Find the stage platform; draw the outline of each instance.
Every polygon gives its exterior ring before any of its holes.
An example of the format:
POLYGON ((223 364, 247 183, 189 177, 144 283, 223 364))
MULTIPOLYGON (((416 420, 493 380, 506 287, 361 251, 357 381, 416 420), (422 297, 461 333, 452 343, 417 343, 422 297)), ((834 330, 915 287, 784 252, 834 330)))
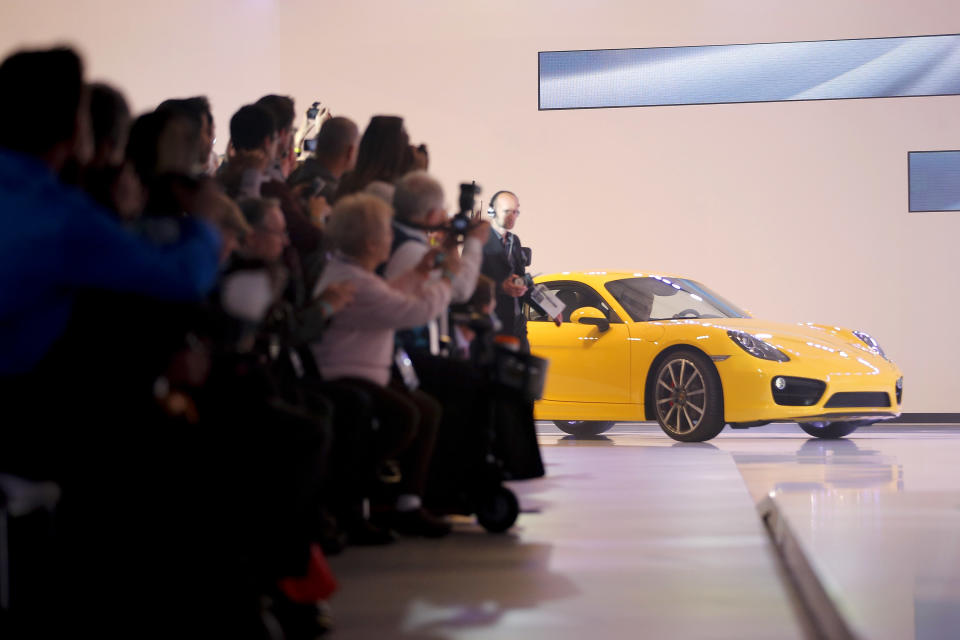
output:
POLYGON ((547 478, 513 484, 525 512, 508 535, 489 536, 469 519, 459 519, 451 537, 439 541, 408 539, 384 548, 352 548, 330 561, 343 586, 332 602, 339 638, 765 638, 952 638, 960 625, 960 425, 894 425, 864 428, 842 442, 812 440, 794 425, 773 425, 745 431, 726 430, 710 443, 682 444, 670 440, 653 424, 621 424, 595 440, 575 440, 543 422, 538 427, 548 474, 547 478))

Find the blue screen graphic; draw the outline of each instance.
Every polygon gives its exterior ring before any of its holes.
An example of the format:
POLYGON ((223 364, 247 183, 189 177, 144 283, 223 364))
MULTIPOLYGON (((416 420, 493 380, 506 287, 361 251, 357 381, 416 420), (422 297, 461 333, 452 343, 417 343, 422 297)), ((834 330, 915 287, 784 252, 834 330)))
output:
POLYGON ((755 102, 948 95, 960 94, 960 35, 944 35, 889 38, 661 48, 539 52, 539 109, 558 109, 755 102))
POLYGON ((960 151, 932 151, 930 152, 912 152, 908 154, 909 174, 909 210, 917 212, 932 211, 960 211, 960 151))

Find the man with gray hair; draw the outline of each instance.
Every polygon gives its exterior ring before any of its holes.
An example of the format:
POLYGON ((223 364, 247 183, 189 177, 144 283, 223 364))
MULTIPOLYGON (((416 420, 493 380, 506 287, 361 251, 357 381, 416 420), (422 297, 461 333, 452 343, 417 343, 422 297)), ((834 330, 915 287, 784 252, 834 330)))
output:
MULTIPOLYGON (((403 177, 397 184, 393 199, 395 213, 393 223, 394 238, 390 258, 385 267, 384 276, 390 280, 413 269, 430 249, 428 230, 435 229, 447 222, 447 213, 444 206, 444 192, 439 182, 423 171, 414 171, 403 177)), ((490 230, 488 222, 481 222, 469 231, 466 237, 461 257, 460 271, 452 281, 452 303, 462 303, 469 300, 476 286, 482 260, 482 249, 490 230)), ((437 320, 432 321, 426 326, 398 333, 398 337, 411 354, 418 351, 438 355, 441 332, 447 323, 445 313, 437 320)))
POLYGON ((307 189, 306 197, 324 197, 328 203, 332 205, 342 176, 353 169, 356 163, 360 133, 356 124, 348 118, 339 116, 326 120, 322 125, 315 139, 316 146, 311 157, 304 161, 302 165, 292 173, 288 181, 292 188, 307 189))

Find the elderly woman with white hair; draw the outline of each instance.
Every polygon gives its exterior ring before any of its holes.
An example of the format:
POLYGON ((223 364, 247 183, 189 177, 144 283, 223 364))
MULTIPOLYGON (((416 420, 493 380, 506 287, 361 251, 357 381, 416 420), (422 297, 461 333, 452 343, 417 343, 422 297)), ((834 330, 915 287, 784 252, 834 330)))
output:
POLYGON ((377 196, 361 193, 340 198, 327 223, 327 235, 334 249, 316 287, 319 292, 331 284, 350 281, 356 288, 353 302, 334 315, 320 342, 312 344, 312 349, 323 379, 356 386, 370 396, 380 423, 380 456, 385 459, 398 457, 402 472, 401 491, 391 526, 402 533, 439 537, 449 532, 450 525, 425 511, 421 503, 440 419, 440 406, 431 396, 390 379, 395 356, 394 334, 396 330, 422 325, 442 312, 450 304, 451 283, 460 265, 455 249, 443 254, 446 267, 441 278, 429 277, 437 261, 437 251, 432 251, 411 271, 390 282, 376 274, 376 268, 389 258, 392 244, 392 207, 377 196))

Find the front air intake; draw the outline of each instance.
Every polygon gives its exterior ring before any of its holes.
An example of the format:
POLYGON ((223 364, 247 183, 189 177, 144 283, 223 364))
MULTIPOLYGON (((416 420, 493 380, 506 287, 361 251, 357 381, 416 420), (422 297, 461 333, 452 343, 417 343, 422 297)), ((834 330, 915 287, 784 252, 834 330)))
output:
POLYGON ((839 392, 830 397, 824 408, 843 408, 866 407, 891 407, 889 394, 885 392, 839 392))
POLYGON ((817 404, 825 391, 826 383, 820 380, 785 376, 777 376, 771 382, 771 388, 774 400, 778 405, 789 406, 811 406, 817 404), (776 382, 779 378, 784 381, 784 389, 778 389, 776 382))

